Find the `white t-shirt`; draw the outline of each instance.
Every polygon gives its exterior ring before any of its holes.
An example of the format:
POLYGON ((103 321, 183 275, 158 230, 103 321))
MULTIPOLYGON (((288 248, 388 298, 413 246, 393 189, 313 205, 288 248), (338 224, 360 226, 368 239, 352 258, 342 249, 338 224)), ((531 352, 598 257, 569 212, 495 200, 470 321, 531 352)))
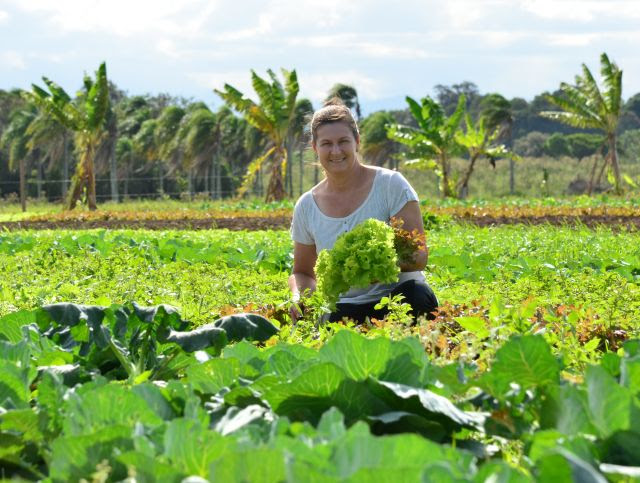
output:
MULTIPOLYGON (((372 187, 365 201, 354 211, 350 215, 340 218, 327 216, 321 211, 316 203, 311 190, 303 194, 295 205, 291 228, 291 234, 293 241, 307 245, 315 245, 317 254, 324 249, 331 249, 339 235, 350 230, 363 221, 372 218, 387 222, 395 215, 410 201, 418 201, 418 197, 415 191, 401 173, 384 168, 375 167, 376 171, 372 187)), ((365 288, 352 289, 340 296, 339 303, 364 303, 378 301, 381 297, 386 296, 400 283, 410 280, 425 281, 423 271, 400 272, 398 282, 390 284, 373 284, 365 288)))

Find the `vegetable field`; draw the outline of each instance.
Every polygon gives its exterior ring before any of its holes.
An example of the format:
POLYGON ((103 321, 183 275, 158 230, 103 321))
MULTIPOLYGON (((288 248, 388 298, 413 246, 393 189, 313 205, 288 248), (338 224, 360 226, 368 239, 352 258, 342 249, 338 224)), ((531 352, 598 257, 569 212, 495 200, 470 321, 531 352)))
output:
MULTIPOLYGON (((400 300, 387 300, 390 315, 357 327, 350 323, 316 324, 323 302, 314 299, 313 314, 293 325, 288 315, 289 297, 286 281, 291 269, 291 243, 287 231, 83 230, 5 231, 0 234, 0 477, 55 481, 183 481, 187 476, 216 481, 636 481, 640 476, 640 235, 612 226, 505 225, 485 227, 451 221, 456 214, 433 210, 427 240, 430 250, 427 278, 442 304, 435 320, 411 323, 400 300)), ((613 208, 635 215, 634 206, 613 208)))

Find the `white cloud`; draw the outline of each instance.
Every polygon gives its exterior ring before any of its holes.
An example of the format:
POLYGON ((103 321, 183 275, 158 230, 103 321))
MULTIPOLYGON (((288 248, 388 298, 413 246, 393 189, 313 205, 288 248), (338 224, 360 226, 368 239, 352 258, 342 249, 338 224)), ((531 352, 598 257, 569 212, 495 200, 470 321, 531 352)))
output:
POLYGON ((7 67, 14 69, 24 70, 26 67, 26 62, 24 57, 21 53, 12 50, 8 51, 0 52, 0 63, 7 67))
POLYGON ((545 37, 546 43, 553 46, 574 47, 585 47, 590 45, 601 36, 597 34, 550 34, 545 37))
POLYGON ((46 14, 49 21, 65 32, 105 32, 124 37, 145 33, 153 34, 162 33, 178 34, 188 37, 200 32, 204 23, 216 8, 217 2, 208 0, 184 0, 177 2, 170 0, 110 0, 60 0, 53 2, 46 0, 31 0, 24 2, 14 1, 16 7, 28 12, 46 14))
POLYGON ((0 24, 4 23, 8 20, 9 16, 9 15, 6 11, 0 10, 0 24))
POLYGON ((384 89, 383 82, 380 77, 371 77, 366 75, 359 71, 353 70, 340 70, 339 72, 331 73, 315 73, 307 71, 299 72, 298 76, 301 87, 301 91, 300 96, 309 98, 315 103, 322 101, 326 96, 330 88, 337 83, 347 84, 355 87, 360 97, 365 97, 371 99, 378 99, 384 95, 384 89))
MULTIPOLYGON (((299 96, 308 98, 315 103, 322 101, 331 87, 337 83, 342 83, 353 85, 361 96, 371 99, 377 99, 384 95, 383 84, 379 78, 374 78, 355 70, 350 70, 333 73, 312 73, 307 70, 303 71, 298 70, 298 78, 301 89, 299 96)), ((223 72, 193 72, 186 75, 202 87, 222 90, 225 83, 232 85, 246 96, 257 102, 257 97, 252 87, 250 74, 249 70, 235 70, 223 72)), ((264 78, 267 72, 255 71, 258 75, 264 78)))
POLYGON ((291 46, 303 46, 318 49, 338 49, 342 52, 374 58, 389 58, 401 60, 422 59, 436 57, 438 54, 433 54, 419 46, 424 41, 413 35, 409 40, 406 36, 396 35, 386 39, 380 39, 380 36, 375 36, 378 40, 367 40, 368 35, 345 34, 337 35, 319 35, 303 37, 292 37, 286 40, 291 46), (414 43, 415 39, 419 42, 414 43))
POLYGON ((258 23, 256 26, 224 33, 216 36, 216 41, 228 42, 240 40, 245 40, 254 38, 268 34, 273 32, 274 23, 282 21, 274 15, 269 13, 265 13, 260 15, 259 14, 258 23))
POLYGON ((452 28, 457 29, 463 29, 477 24, 482 19, 489 15, 489 8, 494 2, 481 2, 477 0, 473 1, 467 0, 450 0, 441 4, 441 6, 447 16, 452 28))
POLYGON ((539 17, 546 19, 554 19, 562 21, 574 21, 589 22, 597 20, 603 17, 613 17, 623 19, 636 19, 640 18, 640 8, 636 0, 520 0, 522 7, 527 11, 539 17))
MULTIPOLYGON (((208 72, 192 72, 186 74, 188 78, 192 80, 198 85, 205 88, 223 90, 225 82, 230 84, 245 95, 251 97, 254 95, 251 83, 250 73, 247 69, 239 70, 208 72)), ((263 73, 257 72, 262 77, 263 73)))

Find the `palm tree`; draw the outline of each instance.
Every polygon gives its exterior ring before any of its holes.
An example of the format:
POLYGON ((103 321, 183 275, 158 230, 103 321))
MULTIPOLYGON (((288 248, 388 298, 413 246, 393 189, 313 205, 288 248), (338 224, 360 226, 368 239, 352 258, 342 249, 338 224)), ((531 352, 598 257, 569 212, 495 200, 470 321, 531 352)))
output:
POLYGON ((177 136, 182 120, 186 113, 184 108, 174 105, 170 105, 164 108, 157 119, 157 124, 155 133, 154 133, 158 158, 160 167, 162 174, 159 176, 164 180, 164 174, 170 175, 181 167, 182 161, 182 153, 180 144, 177 136))
POLYGON ((46 170, 50 171, 59 164, 61 164, 61 173, 62 177, 61 192, 63 200, 67 194, 67 180, 69 176, 69 130, 46 111, 41 111, 33 120, 30 124, 27 130, 27 135, 29 136, 28 149, 33 152, 40 152, 40 163, 48 162, 46 170))
POLYGON ((218 147, 219 141, 219 131, 218 122, 214 113, 209 110, 206 106, 201 106, 187 114, 183 120, 185 121, 179 133, 183 149, 184 155, 183 161, 191 172, 203 174, 205 182, 205 190, 212 192, 214 187, 209 186, 211 177, 209 173, 216 168, 215 164, 216 160, 214 155, 218 147))
POLYGON ((460 94, 456 108, 452 116, 446 117, 442 108, 439 104, 428 96, 422 99, 420 104, 410 97, 405 97, 412 115, 418 124, 418 128, 402 125, 394 124, 388 127, 388 135, 391 139, 407 146, 409 151, 404 155, 412 159, 405 164, 417 168, 433 170, 440 180, 442 197, 455 197, 454 187, 451 178, 450 158, 462 149, 455 139, 465 108, 465 96, 460 94))
MULTIPOLYGON (((544 111, 540 113, 542 116, 576 127, 584 129, 596 129, 604 132, 608 148, 608 152, 603 164, 603 170, 608 164, 613 172, 614 189, 617 194, 622 193, 622 182, 617 153, 617 137, 616 132, 622 111, 622 70, 614 63, 610 61, 606 53, 602 53, 600 58, 603 89, 601 89, 587 66, 582 63, 582 75, 575 76, 575 85, 562 82, 560 88, 561 93, 557 95, 548 95, 547 99, 561 109, 561 111, 544 111)), ((590 189, 593 182, 593 175, 590 184, 590 189)))
MULTIPOLYGON (((135 158, 135 144, 132 139, 126 136, 117 137, 112 160, 116 160, 123 175, 123 196, 126 200, 129 195, 129 183, 132 173, 132 165, 135 158)), ((111 167, 111 173, 117 173, 117 168, 111 167)))
POLYGON ((246 97, 239 91, 229 84, 225 84, 224 91, 213 90, 232 107, 243 114, 246 120, 252 125, 266 134, 270 142, 270 147, 264 154, 251 162, 238 193, 243 195, 252 184, 256 174, 267 160, 271 158, 271 174, 265 201, 282 200, 286 195, 283 182, 284 171, 288 158, 286 143, 295 110, 296 100, 299 89, 296 71, 289 71, 282 69, 284 85, 279 81, 271 69, 267 71, 271 82, 261 78, 252 69, 251 74, 253 87, 259 98, 259 104, 246 97))
POLYGON ((377 166, 383 166, 387 162, 390 168, 394 167, 394 155, 396 151, 397 144, 387 136, 387 128, 397 122, 390 113, 386 111, 377 111, 362 120, 360 128, 361 140, 361 152, 365 160, 377 166))
POLYGON ((39 107, 55 117, 58 121, 75 133, 75 145, 78 152, 79 161, 74 175, 68 200, 68 209, 74 209, 84 190, 86 191, 87 203, 90 210, 96 210, 95 173, 95 168, 94 164, 97 151, 105 136, 105 124, 110 105, 108 84, 105 63, 101 63, 95 75, 95 80, 85 75, 84 80, 84 87, 85 91, 81 104, 77 105, 61 87, 47 78, 43 77, 44 82, 48 88, 49 92, 34 84, 29 97, 39 107))
POLYGON ((134 147, 134 151, 140 154, 144 162, 144 171, 151 171, 155 166, 158 172, 159 183, 158 190, 160 194, 164 193, 164 170, 159 160, 158 149, 158 143, 156 137, 156 133, 158 130, 158 119, 148 119, 143 121, 133 138, 134 147))
POLYGON ((491 164, 495 167, 495 159, 499 157, 515 158, 503 144, 494 144, 500 137, 501 129, 499 126, 491 130, 487 128, 488 120, 482 116, 475 126, 471 119, 471 116, 467 113, 465 116, 465 121, 466 131, 456 131, 455 136, 457 143, 466 148, 469 155, 469 163, 463 175, 457 183, 456 190, 459 199, 464 199, 468 193, 468 184, 474 169, 476 161, 483 157, 488 158, 491 164))
MULTIPOLYGON (((511 102, 499 94, 495 93, 484 96, 480 103, 481 113, 481 117, 485 118, 486 128, 489 131, 498 130, 496 140, 504 140, 507 147, 511 147, 512 130, 515 119, 512 110, 511 102)), ((511 196, 515 193, 515 158, 511 157, 509 160, 509 183, 511 196)))
POLYGON ((358 97, 357 90, 352 86, 340 83, 336 83, 329 91, 325 101, 327 101, 335 97, 341 99, 347 107, 355 112, 357 120, 361 119, 361 108, 358 97))
POLYGON ((28 148, 29 136, 27 133, 30 125, 37 115, 37 110, 33 105, 29 104, 25 106, 19 107, 12 111, 9 117, 9 122, 0 140, 0 144, 8 148, 9 152, 9 170, 16 170, 16 162, 19 170, 19 194, 22 211, 26 211, 26 168, 27 158, 30 152, 28 148))
MULTIPOLYGON (((296 146, 298 150, 299 168, 299 193, 301 196, 303 189, 304 157, 304 150, 308 143, 308 139, 310 119, 313 114, 313 107, 310 100, 304 98, 298 100, 296 103, 290 131, 290 146, 291 151, 296 146)), ((288 164, 289 196, 293 196, 293 158, 292 162, 288 164)))

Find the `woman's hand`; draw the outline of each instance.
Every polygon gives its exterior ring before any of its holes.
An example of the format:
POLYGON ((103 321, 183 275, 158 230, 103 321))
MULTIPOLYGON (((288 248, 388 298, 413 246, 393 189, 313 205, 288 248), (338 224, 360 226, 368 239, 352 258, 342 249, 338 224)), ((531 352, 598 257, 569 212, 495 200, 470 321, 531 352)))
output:
POLYGON ((314 268, 317 257, 315 245, 304 245, 295 241, 294 247, 293 274, 289 277, 288 284, 292 294, 292 302, 289 309, 289 313, 293 322, 295 322, 304 316, 305 310, 304 298, 314 291, 316 287, 314 268))

